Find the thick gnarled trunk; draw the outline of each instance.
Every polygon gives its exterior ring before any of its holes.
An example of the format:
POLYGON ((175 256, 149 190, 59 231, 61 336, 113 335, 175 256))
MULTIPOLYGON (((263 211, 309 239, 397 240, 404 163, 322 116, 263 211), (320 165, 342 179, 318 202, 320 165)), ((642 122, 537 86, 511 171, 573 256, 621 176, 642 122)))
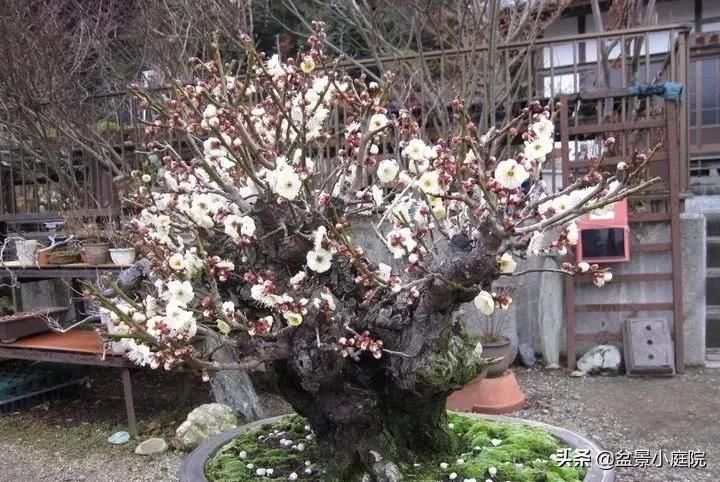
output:
POLYGON ((359 331, 367 330, 382 339, 389 352, 379 360, 363 355, 359 360, 339 357, 336 352, 317 344, 317 335, 341 337, 344 331, 333 332, 338 324, 330 327, 317 320, 304 323, 293 335, 293 354, 289 359, 273 363, 268 368, 279 390, 298 412, 307 418, 328 455, 329 467, 328 480, 361 480, 365 476, 376 482, 401 480, 403 466, 430 452, 450 452, 452 448, 447 426, 445 402, 448 395, 479 374, 486 365, 474 352, 476 343, 470 340, 459 323, 453 323, 453 314, 461 304, 472 299, 476 292, 463 286, 486 285, 497 277, 496 244, 485 245, 454 243, 442 258, 435 261, 433 270, 439 275, 420 288, 421 296, 411 308, 399 300, 377 303, 353 327, 359 331))

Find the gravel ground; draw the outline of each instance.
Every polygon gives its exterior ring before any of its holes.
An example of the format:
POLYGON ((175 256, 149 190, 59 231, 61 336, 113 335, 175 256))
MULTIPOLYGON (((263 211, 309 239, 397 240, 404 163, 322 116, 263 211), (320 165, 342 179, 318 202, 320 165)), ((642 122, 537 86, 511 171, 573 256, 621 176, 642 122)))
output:
MULTIPOLYGON (((720 482, 720 370, 693 370, 672 378, 589 377, 572 378, 559 371, 551 372, 516 368, 515 372, 528 398, 528 407, 519 416, 563 426, 588 436, 605 449, 613 451, 646 449, 651 453, 694 450, 706 452, 707 469, 656 468, 619 468, 619 482, 720 482)), ((92 387, 81 390, 75 398, 42 406, 26 412, 0 417, 0 482, 96 481, 100 482, 175 481, 184 455, 172 452, 154 457, 134 456, 134 443, 119 447, 109 445, 105 440, 114 431, 122 428, 124 412, 118 386, 104 386, 107 372, 92 372, 90 377, 98 381, 92 387)), ((179 422, 192 407, 209 400, 209 393, 195 388, 184 404, 178 401, 183 384, 175 385, 154 375, 137 374, 135 380, 138 414, 141 420, 141 438, 170 435, 179 422)), ((269 416, 287 411, 287 406, 275 396, 263 395, 269 416)))
POLYGON ((572 378, 558 371, 552 372, 516 368, 516 373, 528 399, 528 407, 517 415, 561 426, 588 436, 603 449, 615 452, 625 449, 634 455, 636 450, 647 450, 652 454, 666 453, 669 458, 672 451, 705 451, 708 467, 700 469, 670 467, 668 461, 661 466, 618 468, 618 480, 622 482, 720 482, 720 369, 695 369, 671 378, 592 377, 572 378))

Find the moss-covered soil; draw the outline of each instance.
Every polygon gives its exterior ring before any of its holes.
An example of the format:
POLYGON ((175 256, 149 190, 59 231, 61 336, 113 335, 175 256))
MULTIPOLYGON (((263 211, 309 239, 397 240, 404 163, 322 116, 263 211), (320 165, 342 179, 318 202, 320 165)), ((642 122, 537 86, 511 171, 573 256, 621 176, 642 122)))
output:
MULTIPOLYGON (((565 446, 549 433, 541 429, 450 414, 448 428, 453 437, 456 448, 455 453, 419 457, 405 462, 401 468, 407 481, 463 481, 467 480, 501 482, 568 482, 581 481, 584 476, 584 469, 566 466, 559 467, 551 460, 557 451, 565 446)), ((320 452, 310 428, 300 416, 292 415, 272 425, 266 425, 250 430, 221 449, 206 465, 206 475, 211 482, 237 482, 267 480, 294 480, 313 481, 322 480, 325 455, 320 452)))

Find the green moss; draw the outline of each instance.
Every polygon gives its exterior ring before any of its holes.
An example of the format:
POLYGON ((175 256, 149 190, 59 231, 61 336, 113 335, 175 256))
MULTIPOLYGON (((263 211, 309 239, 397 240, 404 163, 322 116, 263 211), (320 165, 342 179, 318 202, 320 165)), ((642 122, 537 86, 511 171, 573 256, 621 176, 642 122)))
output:
MULTIPOLYGON (((419 456, 413 460, 406 460, 399 463, 407 481, 448 481, 450 473, 455 472, 458 480, 473 478, 481 482, 489 478, 489 470, 492 466, 498 471, 495 480, 518 482, 575 482, 584 479, 584 469, 566 466, 559 467, 550 458, 565 446, 552 435, 542 429, 468 417, 456 414, 449 414, 450 431, 457 449, 456 453, 419 456), (440 463, 448 463, 448 469, 441 469, 440 463), (464 463, 458 464, 458 459, 463 459, 464 463)), ((298 480, 320 480, 327 454, 321 453, 312 437, 308 440, 305 419, 294 414, 273 425, 266 425, 249 431, 225 446, 206 464, 206 475, 211 482, 254 481, 261 479, 256 475, 257 468, 274 468, 273 475, 261 480, 287 480, 288 475, 293 472, 298 473, 298 480), (280 444, 281 439, 292 439, 294 444, 302 443, 306 446, 302 452, 280 444), (309 461, 312 473, 306 475, 304 471, 309 461), (242 451, 246 452, 246 459, 239 458, 242 451)))

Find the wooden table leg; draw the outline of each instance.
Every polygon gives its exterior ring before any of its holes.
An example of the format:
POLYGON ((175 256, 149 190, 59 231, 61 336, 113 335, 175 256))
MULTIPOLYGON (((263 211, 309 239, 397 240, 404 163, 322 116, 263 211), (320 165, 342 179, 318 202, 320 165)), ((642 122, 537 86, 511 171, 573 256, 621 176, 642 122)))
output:
POLYGON ((132 385, 130 376, 130 372, 128 368, 122 368, 121 372, 127 416, 128 422, 129 432, 133 437, 137 435, 137 430, 133 396, 132 393, 132 385))

